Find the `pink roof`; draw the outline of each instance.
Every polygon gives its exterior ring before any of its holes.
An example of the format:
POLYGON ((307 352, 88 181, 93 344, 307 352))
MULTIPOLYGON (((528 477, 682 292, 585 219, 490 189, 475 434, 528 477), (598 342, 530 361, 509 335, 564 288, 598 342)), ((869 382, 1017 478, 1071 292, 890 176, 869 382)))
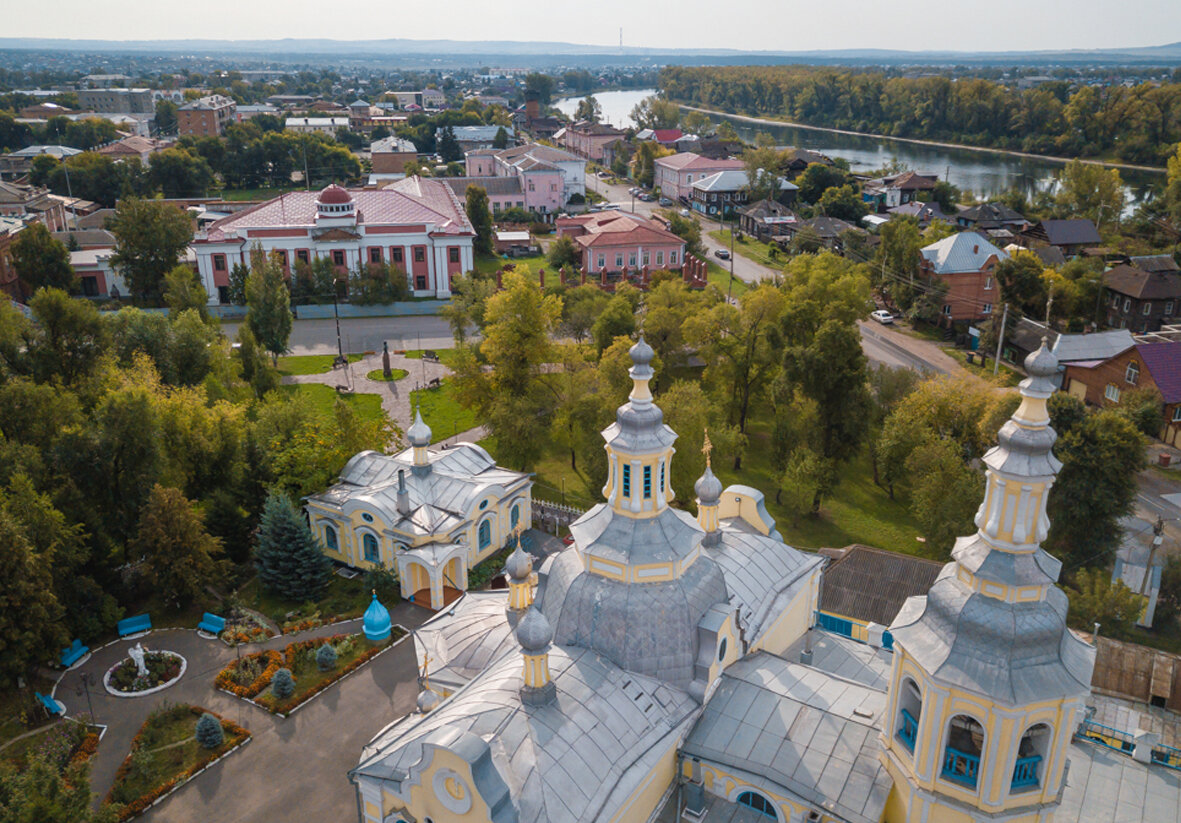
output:
POLYGON ((621 245, 654 244, 668 244, 681 245, 684 241, 678 236, 658 226, 652 222, 616 212, 600 212, 571 218, 564 218, 559 221, 559 226, 581 225, 588 233, 572 239, 584 247, 595 247, 621 245))
POLYGON ((709 170, 720 171, 732 169, 745 169, 744 161, 723 159, 714 160, 692 152, 682 152, 671 156, 659 158, 655 161, 656 164, 679 171, 684 170, 709 170))
POLYGON ((656 141, 661 143, 674 142, 683 136, 683 132, 679 129, 657 129, 653 131, 656 141))
MULTIPOLYGON (((448 234, 469 234, 473 232, 462 205, 450 187, 443 182, 411 177, 396 182, 382 189, 347 189, 355 204, 358 225, 407 225, 426 224, 432 232, 448 234)), ((316 201, 321 192, 295 191, 216 221, 209 227, 208 236, 210 240, 223 236, 226 231, 263 228, 311 227, 315 225, 317 212, 316 201)))

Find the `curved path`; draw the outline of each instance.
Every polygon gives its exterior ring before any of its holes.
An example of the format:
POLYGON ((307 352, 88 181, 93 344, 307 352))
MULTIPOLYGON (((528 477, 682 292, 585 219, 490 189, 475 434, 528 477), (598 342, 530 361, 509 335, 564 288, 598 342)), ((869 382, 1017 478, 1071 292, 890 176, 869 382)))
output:
MULTIPOLYGON (((413 640, 410 636, 342 681, 329 687, 286 720, 213 688, 213 680, 219 670, 239 653, 216 640, 204 640, 192 629, 162 629, 141 638, 117 641, 95 651, 84 664, 63 674, 53 692, 71 717, 88 711, 86 698, 81 692, 80 673, 87 672, 100 684, 104 671, 125 657, 133 643, 142 642, 147 648, 177 651, 189 660, 189 668, 177 684, 161 692, 138 699, 115 698, 91 686, 90 697, 96 721, 109 727, 91 763, 91 786, 97 802, 106 796, 134 737, 152 710, 166 703, 184 702, 207 707, 253 732, 251 744, 194 779, 140 819, 148 821, 220 821, 341 820, 355 817, 355 794, 345 775, 356 763, 362 748, 383 726, 413 710, 418 690, 413 640)), ((242 653, 281 648, 293 640, 360 631, 360 619, 242 647, 242 653)), ((433 614, 405 602, 390 609, 393 622, 413 631, 433 614)))

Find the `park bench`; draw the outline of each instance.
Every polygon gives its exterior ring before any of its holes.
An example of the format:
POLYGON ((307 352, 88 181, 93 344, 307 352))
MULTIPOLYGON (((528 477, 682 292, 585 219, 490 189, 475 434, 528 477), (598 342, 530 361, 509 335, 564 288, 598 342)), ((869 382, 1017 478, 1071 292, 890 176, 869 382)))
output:
POLYGON ((215 636, 219 635, 225 629, 225 618, 215 615, 211 613, 205 612, 197 627, 199 631, 215 636))
POLYGON ((121 638, 138 634, 145 633, 151 630, 151 620, 149 614, 145 613, 118 621, 117 628, 118 633, 121 638))
POLYGON ((61 657, 61 663, 64 667, 68 668, 77 662, 89 652, 89 648, 81 643, 80 639, 75 638, 70 646, 62 650, 61 657))
POLYGON ((424 350, 422 359, 434 362, 439 362, 439 358, 437 352, 430 350, 424 350))
POLYGON ((433 378, 428 381, 429 388, 441 388, 441 378, 433 378))
POLYGON ((58 716, 64 714, 64 706, 54 698, 43 695, 38 692, 34 692, 37 699, 51 716, 58 716))

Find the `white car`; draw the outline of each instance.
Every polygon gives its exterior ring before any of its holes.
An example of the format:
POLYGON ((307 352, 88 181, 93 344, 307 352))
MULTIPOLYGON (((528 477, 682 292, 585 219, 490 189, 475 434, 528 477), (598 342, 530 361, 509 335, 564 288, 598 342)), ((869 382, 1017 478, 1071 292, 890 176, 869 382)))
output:
POLYGON ((894 319, 890 312, 883 310, 875 310, 870 315, 871 318, 877 322, 883 324, 893 324, 894 319))

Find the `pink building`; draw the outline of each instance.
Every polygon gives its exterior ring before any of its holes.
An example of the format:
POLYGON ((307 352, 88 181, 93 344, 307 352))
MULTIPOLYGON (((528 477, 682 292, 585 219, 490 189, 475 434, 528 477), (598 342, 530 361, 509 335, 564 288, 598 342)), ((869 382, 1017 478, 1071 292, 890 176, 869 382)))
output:
POLYGON ((258 242, 267 254, 277 253, 288 272, 298 262, 328 257, 342 276, 369 264, 393 265, 405 271, 414 297, 450 297, 450 278, 473 268, 473 230, 461 200, 441 181, 410 177, 382 189, 346 190, 333 184, 319 192, 292 192, 214 222, 194 239, 198 271, 213 304, 226 302, 230 271, 235 263, 248 264, 251 247, 258 242))
POLYGON ((625 137, 626 132, 607 125, 580 121, 569 126, 564 130, 563 139, 566 149, 580 156, 600 163, 604 157, 604 146, 618 139, 625 137))
POLYGON ((712 159, 690 152, 683 152, 674 155, 659 158, 655 161, 654 176, 654 187, 658 189, 663 196, 676 200, 688 200, 691 194, 693 183, 722 171, 745 169, 744 163, 740 160, 720 159, 712 159))
POLYGON ((536 143, 502 150, 480 149, 467 152, 465 156, 467 177, 447 180, 457 194, 463 195, 468 184, 481 185, 487 190, 493 212, 516 206, 541 214, 552 214, 561 210, 575 193, 585 197, 585 173, 586 161, 566 151, 536 143), (492 178, 516 181, 516 185, 490 182, 492 178))
POLYGON ((588 273, 635 271, 644 269, 679 269, 685 259, 685 244, 683 240, 654 221, 623 212, 608 211, 558 219, 557 224, 558 236, 569 236, 582 251, 582 268, 588 273))

